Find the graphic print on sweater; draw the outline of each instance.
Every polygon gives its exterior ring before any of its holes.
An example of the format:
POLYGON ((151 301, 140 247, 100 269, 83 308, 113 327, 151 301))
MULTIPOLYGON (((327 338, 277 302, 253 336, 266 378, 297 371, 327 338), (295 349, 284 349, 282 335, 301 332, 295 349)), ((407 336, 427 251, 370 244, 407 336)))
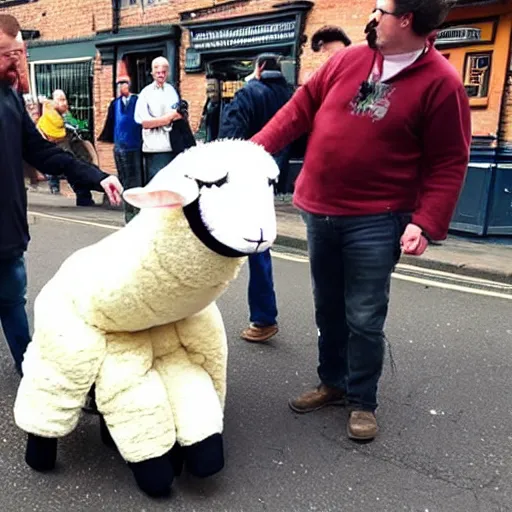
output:
POLYGON ((362 83, 356 96, 352 101, 351 105, 353 115, 371 117, 373 122, 382 120, 386 116, 390 106, 390 98, 395 89, 390 85, 382 82, 366 81, 362 83))

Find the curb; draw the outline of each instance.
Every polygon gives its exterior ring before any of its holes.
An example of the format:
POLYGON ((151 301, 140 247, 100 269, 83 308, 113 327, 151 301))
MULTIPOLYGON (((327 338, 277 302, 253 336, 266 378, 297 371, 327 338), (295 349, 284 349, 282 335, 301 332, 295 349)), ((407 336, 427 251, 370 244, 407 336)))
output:
MULTIPOLYGON (((403 255, 400 260, 400 263, 431 270, 437 270, 463 276, 488 280, 512 285, 512 262, 511 265, 511 271, 508 273, 501 272, 488 268, 483 268, 473 267, 435 260, 422 257, 418 257, 403 255)), ((288 248, 307 252, 307 241, 302 239, 286 235, 281 235, 277 234, 275 245, 288 248)))
POLYGON ((405 255, 401 257, 400 263, 431 270, 437 270, 468 277, 483 279, 512 285, 512 271, 508 273, 501 272, 488 268, 470 267, 472 266, 462 265, 419 257, 409 256, 405 255))

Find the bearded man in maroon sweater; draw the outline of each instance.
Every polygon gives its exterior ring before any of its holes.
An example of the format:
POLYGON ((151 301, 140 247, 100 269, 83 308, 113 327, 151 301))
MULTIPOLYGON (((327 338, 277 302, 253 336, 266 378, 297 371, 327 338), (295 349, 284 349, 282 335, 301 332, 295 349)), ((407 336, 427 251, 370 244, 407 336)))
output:
POLYGON ((293 411, 304 413, 335 404, 349 405, 348 436, 356 440, 372 440, 378 432, 376 417, 378 383, 382 370, 384 354, 384 328, 388 307, 391 274, 401 254, 421 255, 431 240, 444 240, 463 183, 468 162, 471 133, 469 102, 460 78, 453 67, 432 45, 431 33, 442 24, 454 1, 447 0, 378 0, 366 30, 368 42, 339 51, 298 90, 293 97, 252 140, 274 154, 307 131, 310 135, 303 168, 296 182, 294 203, 302 212, 307 228, 316 317, 319 335, 319 386, 288 402, 293 411))

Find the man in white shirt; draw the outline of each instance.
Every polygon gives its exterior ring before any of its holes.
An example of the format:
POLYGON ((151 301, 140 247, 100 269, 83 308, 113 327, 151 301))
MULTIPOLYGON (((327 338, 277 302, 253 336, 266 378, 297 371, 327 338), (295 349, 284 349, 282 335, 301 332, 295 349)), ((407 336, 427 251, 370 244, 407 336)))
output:
POLYGON ((179 97, 174 87, 167 82, 169 71, 169 61, 163 57, 158 57, 152 61, 152 75, 155 81, 147 86, 140 92, 134 115, 135 121, 142 125, 143 151, 145 166, 145 175, 144 184, 150 180, 163 168, 171 162, 176 155, 171 147, 170 136, 173 121, 181 119, 181 115, 177 112, 179 97))

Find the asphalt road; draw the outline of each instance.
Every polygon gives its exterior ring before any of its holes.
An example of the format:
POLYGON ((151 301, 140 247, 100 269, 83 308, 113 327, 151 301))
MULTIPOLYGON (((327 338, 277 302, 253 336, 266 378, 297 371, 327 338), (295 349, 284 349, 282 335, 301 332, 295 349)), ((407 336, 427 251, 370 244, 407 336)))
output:
MULTIPOLYGON (((219 302, 228 332, 230 347, 225 425, 226 467, 219 475, 203 481, 184 476, 175 482, 173 496, 166 500, 151 500, 140 493, 120 457, 102 445, 95 417, 84 415, 77 429, 60 443, 58 469, 50 474, 38 474, 29 469, 23 461, 25 435, 14 425, 12 409, 18 383, 5 344, 0 353, 0 411, 0 510, 5 512, 38 511, 270 511, 341 511, 487 512, 512 510, 512 317, 510 300, 459 292, 394 279, 391 309, 387 329, 397 370, 394 375, 387 360, 380 392, 379 422, 382 431, 374 443, 361 445, 349 441, 345 434, 346 410, 332 407, 307 415, 294 415, 287 407, 288 398, 316 384, 316 344, 308 266, 303 262, 275 257, 275 273, 280 312, 280 332, 268 346, 251 345, 237 338, 246 321, 246 269, 219 302)), ((30 314, 34 297, 69 253, 108 234, 105 228, 64 222, 38 217, 31 227, 33 240, 28 254, 30 314)), ((108 272, 109 258, 98 272, 108 272)))

